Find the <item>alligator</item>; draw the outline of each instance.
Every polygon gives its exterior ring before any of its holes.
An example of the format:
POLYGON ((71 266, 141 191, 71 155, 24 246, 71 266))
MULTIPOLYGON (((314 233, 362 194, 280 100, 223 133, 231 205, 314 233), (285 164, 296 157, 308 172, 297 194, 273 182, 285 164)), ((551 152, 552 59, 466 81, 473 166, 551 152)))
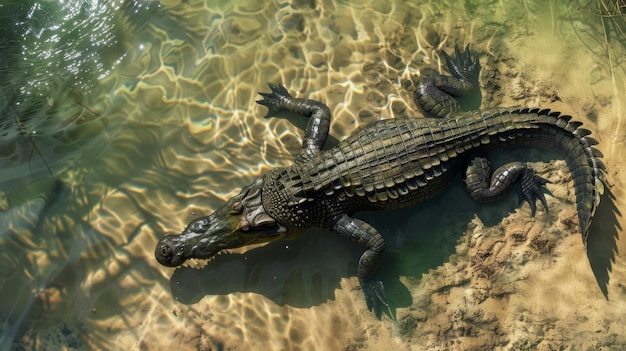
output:
POLYGON ((571 116, 538 108, 494 108, 463 112, 457 99, 472 93, 477 89, 480 66, 477 52, 472 57, 468 45, 463 52, 456 48, 454 57, 442 52, 452 76, 439 75, 416 82, 415 101, 431 118, 400 117, 378 120, 358 130, 332 148, 323 149, 329 130, 331 115, 329 108, 320 101, 292 97, 282 84, 276 85, 269 83, 271 93, 260 93, 263 99, 256 102, 269 108, 266 117, 276 116, 280 112, 289 111, 309 118, 302 142, 302 149, 291 166, 271 169, 211 214, 192 220, 180 235, 165 235, 156 245, 155 257, 164 266, 177 267, 190 258, 210 259, 223 250, 284 239, 293 239, 312 229, 321 228, 333 231, 365 248, 358 264, 357 274, 368 308, 379 320, 383 313, 394 319, 384 285, 374 274, 383 259, 386 245, 382 235, 370 224, 353 216, 357 212, 367 210, 389 210, 413 205, 437 195, 465 168, 465 185, 473 199, 480 202, 489 202, 503 199, 515 186, 535 214, 537 200, 548 210, 543 190, 547 180, 540 177, 525 162, 508 162, 493 172, 483 150, 518 145, 546 148, 562 153, 573 176, 580 231, 586 241, 590 224, 604 189, 605 168, 600 159, 603 155, 593 146, 598 144, 578 122, 571 120, 571 116))

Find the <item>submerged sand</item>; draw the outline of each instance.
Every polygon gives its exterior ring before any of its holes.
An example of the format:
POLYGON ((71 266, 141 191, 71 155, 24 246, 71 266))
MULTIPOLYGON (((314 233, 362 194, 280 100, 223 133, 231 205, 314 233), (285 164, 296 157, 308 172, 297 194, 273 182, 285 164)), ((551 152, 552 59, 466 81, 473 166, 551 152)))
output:
MULTIPOLYGON (((625 348, 626 270, 622 208, 626 208, 624 161, 626 127, 622 124, 625 75, 615 58, 623 57, 624 37, 603 43, 600 21, 562 3, 492 1, 461 7, 455 1, 418 5, 372 1, 359 6, 342 2, 232 3, 215 8, 188 2, 163 1, 163 13, 179 30, 147 29, 151 41, 118 68, 126 75, 103 82, 112 97, 98 106, 111 113, 109 125, 119 125, 96 164, 73 166, 59 176, 69 185, 61 207, 47 208, 35 198, 16 213, 11 236, 3 238, 2 253, 4 335, 15 335, 15 340, 4 340, 15 349, 268 350, 620 350, 625 348), (179 232, 191 218, 214 211, 220 203, 273 166, 289 165, 303 133, 286 120, 260 118, 266 111, 253 103, 266 81, 282 82, 295 94, 325 101, 333 112, 332 136, 340 140, 360 126, 377 119, 403 115, 419 115, 406 82, 413 75, 444 71, 438 52, 469 43, 481 54, 483 107, 524 105, 560 110, 585 123, 599 141, 607 168, 607 188, 585 246, 579 233, 571 177, 563 161, 536 151, 530 159, 540 175, 550 180, 547 212, 540 208, 532 218, 528 204, 518 205, 515 195, 496 205, 474 205, 458 184, 438 198, 403 212, 380 215, 364 214, 386 236, 390 248, 382 273, 397 310, 397 321, 377 319, 367 310, 355 273, 361 249, 324 231, 311 233, 300 239, 218 257, 201 269, 161 267, 153 257, 154 243, 166 232, 179 232), (127 83, 128 76, 138 72, 135 82, 127 83)), ((511 157, 528 157, 527 150, 514 150, 511 157)))

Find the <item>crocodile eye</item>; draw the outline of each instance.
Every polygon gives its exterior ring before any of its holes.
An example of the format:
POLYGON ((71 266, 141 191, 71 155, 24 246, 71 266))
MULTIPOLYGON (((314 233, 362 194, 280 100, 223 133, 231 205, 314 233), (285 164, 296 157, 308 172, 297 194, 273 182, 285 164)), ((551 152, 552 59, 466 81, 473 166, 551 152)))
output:
POLYGON ((240 201, 233 203, 233 205, 230 214, 232 215, 239 214, 243 212, 243 203, 240 201))

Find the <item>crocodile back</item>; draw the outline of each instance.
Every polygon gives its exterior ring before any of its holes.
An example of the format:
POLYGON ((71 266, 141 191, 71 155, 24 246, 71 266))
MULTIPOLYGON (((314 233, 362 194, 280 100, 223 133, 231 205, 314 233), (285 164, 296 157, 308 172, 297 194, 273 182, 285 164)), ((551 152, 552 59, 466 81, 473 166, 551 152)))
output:
POLYGON ((407 206, 434 196, 447 185, 458 168, 461 159, 470 151, 489 146, 528 145, 548 148, 563 153, 574 178, 581 231, 585 235, 603 189, 602 182, 604 178, 603 165, 598 159, 600 153, 592 147, 597 142, 586 136, 590 133, 580 127, 581 123, 569 121, 571 117, 547 110, 531 109, 499 109, 461 113, 444 119, 420 118, 395 118, 378 121, 364 127, 339 143, 336 147, 324 151, 311 159, 297 163, 287 171, 286 188, 291 189, 291 195, 296 198, 316 198, 320 195, 336 199, 338 203, 343 204, 343 211, 351 212, 367 209, 387 209, 407 206))
POLYGON ((389 203, 421 201, 436 194, 438 189, 445 186, 445 181, 452 175, 450 170, 456 168, 458 158, 467 152, 481 146, 492 143, 491 136, 505 133, 510 130, 519 130, 539 127, 535 122, 536 116, 528 114, 517 114, 501 108, 487 111, 466 113, 443 119, 402 117, 378 121, 364 127, 339 143, 336 147, 324 151, 316 157, 307 162, 300 180, 292 185, 297 195, 306 196, 322 190, 328 195, 338 193, 339 196, 364 198, 370 203, 383 205, 389 209, 389 203))

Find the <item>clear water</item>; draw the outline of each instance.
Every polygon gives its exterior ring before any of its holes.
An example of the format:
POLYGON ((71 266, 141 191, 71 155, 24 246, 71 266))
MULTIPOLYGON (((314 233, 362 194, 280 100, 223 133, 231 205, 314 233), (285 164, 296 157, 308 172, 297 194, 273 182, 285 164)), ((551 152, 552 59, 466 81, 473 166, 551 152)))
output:
POLYGON ((624 57, 626 40, 624 18, 600 1, 489 0, 471 1, 176 1, 0 1, 0 81, 0 344, 3 349, 30 350, 208 349, 215 350, 448 350, 519 349, 625 350, 623 320, 626 310, 624 220, 623 168, 626 130, 622 122, 625 92, 624 57), (482 67, 483 107, 521 105, 554 108, 582 120, 600 142, 608 172, 608 189, 585 247, 577 231, 573 197, 564 164, 551 155, 514 149, 507 158, 528 158, 554 184, 548 186, 550 210, 531 218, 527 205, 518 205, 515 195, 498 204, 477 205, 465 193, 460 179, 443 195, 410 209, 382 214, 361 214, 385 235, 389 249, 381 272, 399 319, 378 321, 368 312, 355 275, 361 249, 329 232, 315 231, 300 239, 220 256, 200 269, 161 267, 153 257, 155 242, 166 232, 180 232, 192 218, 209 213, 271 167, 289 165, 300 146, 300 120, 264 119, 265 109, 254 103, 267 82, 283 82, 293 94, 325 101, 333 110, 332 137, 339 140, 371 121, 402 115, 420 115, 403 83, 413 76, 444 70, 438 52, 469 43, 479 51, 482 67))

